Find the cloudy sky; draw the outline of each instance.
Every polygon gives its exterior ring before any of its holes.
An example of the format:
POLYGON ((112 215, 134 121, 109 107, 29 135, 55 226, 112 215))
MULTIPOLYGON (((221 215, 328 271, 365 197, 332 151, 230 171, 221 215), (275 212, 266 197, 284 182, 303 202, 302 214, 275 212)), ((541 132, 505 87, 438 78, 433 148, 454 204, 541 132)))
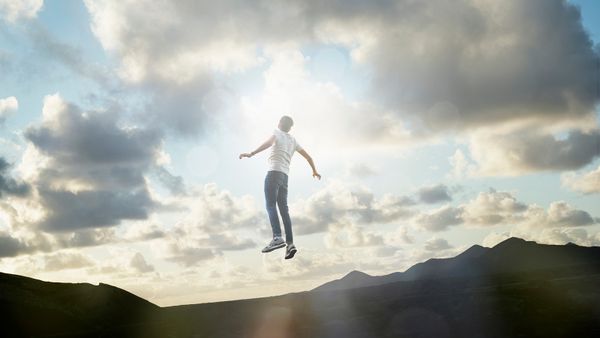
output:
POLYGON ((450 257, 475 244, 492 246, 511 235, 550 244, 600 245, 600 3, 592 0, 480 0, 280 1, 112 0, 86 1, 0 0, 0 271, 56 281, 104 282, 122 287, 162 306, 264 296, 307 290, 357 269, 374 275, 400 271, 431 257, 450 257), (271 237, 262 192, 267 165, 266 152, 243 162, 236 155, 253 150, 269 136, 283 113, 294 117, 293 135, 314 158, 323 180, 313 180, 308 164, 299 156, 292 161, 289 198, 298 254, 292 261, 283 261, 283 252, 259 253, 271 237))

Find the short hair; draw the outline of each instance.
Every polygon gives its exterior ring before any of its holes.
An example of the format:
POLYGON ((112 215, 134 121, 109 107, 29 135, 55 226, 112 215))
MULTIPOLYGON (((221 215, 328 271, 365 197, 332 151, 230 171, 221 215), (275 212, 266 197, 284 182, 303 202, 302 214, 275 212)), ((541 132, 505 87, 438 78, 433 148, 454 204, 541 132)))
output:
POLYGON ((279 126, 281 129, 282 130, 286 132, 289 132, 294 123, 291 117, 286 115, 284 116, 282 116, 279 122, 279 126))

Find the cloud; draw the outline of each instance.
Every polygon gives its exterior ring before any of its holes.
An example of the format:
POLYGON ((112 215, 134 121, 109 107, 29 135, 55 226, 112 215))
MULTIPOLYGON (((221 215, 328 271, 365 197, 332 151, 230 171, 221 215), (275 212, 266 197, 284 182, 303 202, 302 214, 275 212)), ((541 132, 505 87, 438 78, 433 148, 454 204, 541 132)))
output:
POLYGON ((434 252, 447 250, 453 248, 453 246, 448 243, 446 239, 440 238, 431 238, 425 242, 424 249, 428 251, 434 251, 434 252))
POLYGON ((470 151, 473 158, 478 164, 477 173, 483 175, 515 175, 539 171, 557 171, 578 169, 588 164, 600 155, 600 131, 594 130, 588 132, 574 131, 569 132, 563 140, 553 136, 528 130, 502 135, 486 135, 480 134, 474 137, 470 144, 470 151))
POLYGON ((428 213, 422 213, 416 216, 413 220, 414 224, 421 228, 434 232, 442 231, 451 226, 461 224, 463 223, 462 215, 462 211, 460 208, 456 208, 449 206, 443 206, 428 213))
POLYGON ((387 194, 377 198, 368 189, 358 186, 349 186, 339 183, 332 183, 324 188, 293 206, 292 212, 296 215, 294 226, 295 233, 302 235, 327 231, 332 228, 342 228, 348 225, 365 225, 381 223, 388 223, 398 220, 408 218, 413 212, 410 207, 415 204, 409 197, 387 194))
POLYGON ((347 171, 350 176, 352 176, 360 178, 364 178, 377 175, 378 173, 376 170, 369 165, 365 163, 354 163, 348 167, 347 171))
POLYGON ((137 252, 132 258, 130 262, 130 266, 136 271, 141 273, 150 272, 154 271, 154 267, 150 264, 148 264, 144 257, 141 253, 137 252))
POLYGON ((92 260, 88 257, 80 253, 72 252, 60 252, 44 256, 44 264, 43 271, 58 271, 68 269, 76 269, 93 266, 94 264, 92 260))
POLYGON ((80 191, 75 193, 68 191, 37 188, 43 206, 46 210, 46 216, 38 224, 40 228, 48 232, 76 230, 89 228, 108 227, 119 224, 121 220, 127 219, 132 220, 146 219, 150 209, 154 204, 146 189, 129 192, 118 192, 106 190, 80 191))
POLYGON ((18 100, 13 96, 2 99, 0 99, 0 126, 2 126, 9 115, 15 112, 18 108, 18 100))
POLYGON ((186 193, 186 189, 184 181, 182 177, 174 175, 170 172, 163 166, 157 166, 153 172, 161 183, 169 190, 171 194, 177 195, 186 193))
POLYGON ((479 193, 477 197, 455 207, 448 205, 430 211, 420 212, 410 221, 419 228, 434 232, 447 230, 450 226, 463 225, 477 227, 486 227, 500 225, 515 225, 520 227, 540 229, 547 228, 588 226, 598 223, 588 212, 574 208, 564 201, 552 202, 546 210, 534 204, 530 205, 520 202, 510 192, 501 192, 490 189, 490 191, 479 193))
POLYGON ((555 122, 593 115, 594 105, 599 99, 594 92, 595 74, 591 71, 599 61, 592 42, 582 26, 578 9, 569 3, 562 1, 470 1, 466 0, 453 2, 437 1, 418 3, 407 1, 371 3, 372 11, 358 11, 358 6, 349 6, 343 13, 352 13, 349 18, 331 17, 333 30, 338 33, 338 41, 355 42, 353 55, 358 61, 371 65, 374 69, 373 80, 375 93, 382 96, 389 105, 421 124, 423 129, 433 131, 465 128, 509 122, 524 122, 531 120, 555 122))
MULTIPOLYGON (((271 126, 278 120, 282 112, 288 112, 295 118, 297 129, 294 134, 302 145, 308 149, 339 149, 340 154, 353 149, 380 147, 384 149, 408 145, 415 142, 403 122, 391 112, 365 100, 354 100, 346 97, 340 87, 333 83, 316 80, 309 71, 310 59, 295 48, 282 47, 268 49, 265 53, 271 63, 264 73, 264 88, 260 94, 241 97, 242 116, 244 124, 243 132, 248 134, 248 139, 261 139, 271 126)), ((363 174, 369 174, 368 168, 362 168, 363 174)))
POLYGON ((457 149, 452 156, 448 158, 451 168, 451 172, 447 175, 451 178, 460 179, 470 175, 474 169, 473 165, 467 158, 467 157, 461 149, 457 149))
POLYGON ((578 191, 587 194, 600 193, 600 165, 596 169, 580 175, 573 173, 566 173, 561 176, 562 185, 574 191, 578 191))
POLYGON ((102 228, 100 229, 86 229, 63 233, 54 233, 52 237, 55 243, 55 246, 59 248, 77 248, 95 246, 111 243, 114 243, 120 241, 114 230, 109 228, 102 228))
POLYGON ((375 246, 380 247, 384 247, 384 235, 365 231, 361 228, 356 226, 350 226, 345 228, 329 230, 325 238, 325 242, 328 248, 340 248, 363 247, 375 246))
POLYGON ((11 236, 11 235, 4 233, 0 233, 0 257, 13 257, 25 252, 29 251, 27 245, 18 239, 11 236))
POLYGON ((452 199, 449 193, 448 187, 442 184, 437 184, 439 185, 424 187, 420 188, 417 193, 419 200, 424 203, 431 204, 446 201, 451 201, 452 199))
POLYGON ((38 227, 49 232, 74 231, 84 229, 115 226, 125 219, 146 219, 149 213, 157 204, 152 198, 146 185, 145 174, 156 164, 162 144, 162 137, 157 131, 121 126, 118 121, 116 112, 83 111, 78 107, 65 101, 57 94, 45 97, 42 122, 30 127, 24 133, 29 143, 22 159, 19 169, 25 181, 35 188, 37 201, 44 211, 44 216, 35 223, 38 227))
POLYGON ((19 196, 21 197, 27 195, 30 191, 30 186, 23 182, 19 182, 12 178, 8 176, 8 171, 10 164, 2 157, 0 157, 0 197, 6 194, 7 195, 19 196))
POLYGON ((527 205, 517 200, 511 193, 507 192, 498 191, 491 189, 487 192, 480 192, 476 198, 462 205, 461 208, 463 211, 462 218, 468 225, 483 226, 491 226, 504 223, 518 221, 518 215, 524 212, 528 209, 527 205))
POLYGON ((192 247, 180 247, 174 244, 171 244, 170 249, 171 255, 166 259, 168 260, 182 265, 186 267, 194 266, 198 264, 213 258, 217 256, 214 250, 208 248, 192 247))
POLYGON ((27 35, 34 48, 44 63, 48 62, 50 65, 42 63, 42 67, 46 68, 44 71, 55 68, 55 63, 63 66, 76 74, 93 80, 106 87, 113 81, 112 77, 114 77, 107 68, 101 66, 97 63, 89 62, 86 58, 83 50, 76 46, 63 42, 41 25, 36 24, 27 26, 27 35))
POLYGON ((563 201, 551 202, 547 211, 540 207, 533 205, 528 208, 524 215, 525 219, 524 225, 531 227, 546 227, 550 228, 555 227, 575 227, 592 225, 598 222, 587 212, 583 210, 579 210, 575 209, 567 203, 563 201))
POLYGON ((519 227, 515 227, 506 232, 502 233, 492 232, 485 237, 482 242, 484 247, 492 247, 506 239, 512 237, 517 237, 538 242, 542 244, 563 245, 568 243, 572 243, 583 246, 600 246, 600 231, 593 234, 589 233, 586 229, 580 228, 553 228, 535 229, 519 227))
POLYGON ((168 260, 188 267, 197 265, 213 258, 222 256, 224 251, 239 251, 256 247, 256 243, 250 236, 256 235, 259 229, 259 224, 264 223, 264 212, 259 210, 250 196, 235 196, 228 191, 220 189, 215 183, 209 183, 199 187, 191 186, 187 195, 175 196, 175 202, 180 208, 177 222, 166 231, 158 228, 142 229, 147 227, 140 223, 138 227, 130 229, 126 237, 135 240, 143 240, 159 238, 164 257, 168 260))
POLYGON ((0 0, 0 18, 3 17, 9 22, 13 23, 20 19, 28 19, 36 17, 38 13, 42 7, 44 2, 43 0, 0 0))

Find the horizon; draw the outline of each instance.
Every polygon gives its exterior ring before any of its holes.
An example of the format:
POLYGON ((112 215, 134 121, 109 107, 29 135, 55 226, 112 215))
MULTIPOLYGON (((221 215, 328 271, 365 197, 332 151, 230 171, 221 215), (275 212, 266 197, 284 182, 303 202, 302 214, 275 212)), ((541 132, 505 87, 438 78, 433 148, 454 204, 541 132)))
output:
MULTIPOLYGON (((593 248, 598 246, 583 246, 570 242, 563 244, 550 244, 538 243, 534 241, 530 241, 517 237, 510 237, 490 247, 482 246, 478 244, 474 244, 463 251, 456 254, 455 256, 438 258, 439 257, 430 257, 423 261, 418 262, 404 270, 381 275, 372 275, 359 270, 353 270, 343 273, 339 278, 327 281, 323 284, 311 289, 294 292, 246 298, 205 302, 199 303, 187 303, 168 305, 159 307, 167 307, 188 306, 195 305, 212 304, 224 302, 264 299, 274 297, 280 297, 293 294, 311 292, 318 288, 330 283, 340 281, 354 273, 359 273, 371 277, 385 277, 397 273, 405 273, 410 269, 417 265, 426 263, 433 259, 441 260, 455 258, 459 256, 474 247, 481 247, 487 249, 492 249, 510 240, 517 240, 532 243, 539 245, 547 245, 562 246, 575 245, 581 247, 593 248)), ((103 284, 116 287, 101 281, 96 284, 90 284, 94 286, 99 286, 103 284)), ((62 283, 57 281, 39 279, 39 281, 54 283, 62 283)), ((122 289, 125 291, 145 300, 148 300, 128 290, 122 289)), ((31 277, 14 274, 14 276, 32 278, 31 277)), ((72 282, 75 284, 81 284, 86 282, 72 282)), ((2 271, 1 270, 0 273, 10 274, 2 271)))
POLYGON ((0 0, 0 209, 0 271, 49 281, 103 283, 119 287, 161 306, 252 299, 310 290, 354 269, 375 276, 401 271, 427 259, 453 257, 474 245, 491 247, 512 236, 545 244, 600 246, 600 3, 588 0, 426 2, 417 4, 401 0, 360 4, 287 2, 278 6, 167 0, 162 2, 0 0), (264 205, 263 184, 267 168, 267 151, 241 161, 237 155, 254 150, 272 134, 282 114, 295 119, 290 132, 311 155, 323 179, 312 179, 310 167, 298 153, 293 156, 289 176, 289 203, 298 255, 285 261, 283 249, 266 254, 259 252, 272 236, 264 205))

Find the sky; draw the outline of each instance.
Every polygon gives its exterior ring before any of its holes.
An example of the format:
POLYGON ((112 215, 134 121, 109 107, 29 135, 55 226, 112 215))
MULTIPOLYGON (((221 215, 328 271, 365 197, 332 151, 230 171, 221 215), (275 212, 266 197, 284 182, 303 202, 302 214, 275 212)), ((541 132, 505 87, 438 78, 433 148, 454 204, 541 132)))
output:
POLYGON ((451 257, 476 244, 490 247, 511 236, 548 244, 600 245, 600 3, 590 0, 483 0, 279 1, 124 1, 112 0, 86 1, 0 0, 0 271, 52 281, 106 283, 121 287, 162 306, 268 296, 309 290, 356 269, 376 276, 399 271, 433 257, 451 257), (264 204, 263 187, 268 151, 240 161, 238 154, 254 150, 272 134, 281 115, 291 115, 295 122, 291 132, 314 159, 322 180, 315 180, 302 156, 294 155, 289 174, 289 203, 298 254, 291 260, 283 260, 283 251, 260 253, 272 236, 264 204))

